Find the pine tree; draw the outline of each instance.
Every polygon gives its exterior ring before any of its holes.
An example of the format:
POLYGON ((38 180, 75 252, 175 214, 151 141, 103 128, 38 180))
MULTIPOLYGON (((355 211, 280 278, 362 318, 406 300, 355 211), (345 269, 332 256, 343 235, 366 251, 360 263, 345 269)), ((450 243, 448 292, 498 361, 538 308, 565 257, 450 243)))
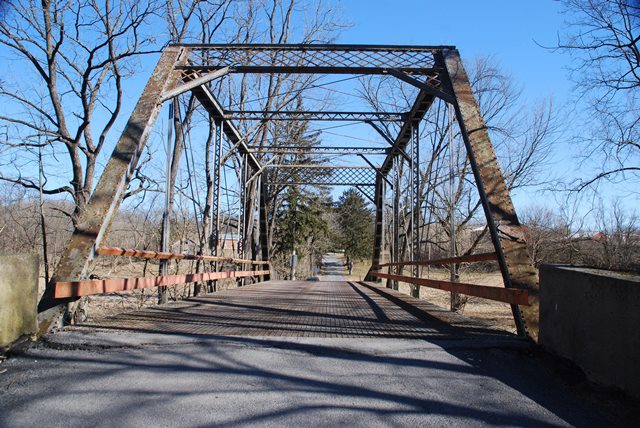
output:
POLYGON ((336 209, 338 218, 339 228, 338 239, 344 249, 345 255, 347 262, 357 259, 363 259, 371 256, 373 246, 374 220, 373 211, 367 207, 367 204, 363 197, 354 189, 348 189, 340 196, 336 209))

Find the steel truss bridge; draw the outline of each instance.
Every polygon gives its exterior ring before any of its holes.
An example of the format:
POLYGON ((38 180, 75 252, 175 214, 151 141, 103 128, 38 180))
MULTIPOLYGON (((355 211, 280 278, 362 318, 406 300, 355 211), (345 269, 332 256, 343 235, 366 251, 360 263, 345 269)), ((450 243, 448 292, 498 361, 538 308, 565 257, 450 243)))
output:
MULTIPOLYGON (((367 281, 405 281, 417 287, 426 286, 510 302, 519 335, 536 334, 537 273, 532 265, 512 201, 458 51, 452 46, 316 45, 241 45, 227 44, 183 45, 165 47, 148 81, 79 221, 40 303, 39 310, 42 320, 52 320, 69 304, 85 294, 233 277, 270 279, 266 202, 267 185, 351 185, 362 191, 375 204, 375 235, 372 264, 367 281), (226 139, 242 162, 242 207, 241 226, 242 258, 229 260, 216 256, 184 255, 104 247, 103 243, 122 200, 132 172, 136 167, 163 103, 190 92, 215 122, 214 189, 220 189, 221 142, 226 139), (420 255, 420 142, 418 137, 422 119, 438 99, 453 107, 471 166, 495 253, 451 258, 440 263, 471 262, 490 259, 498 261, 505 288, 492 291, 475 285, 419 279, 419 266, 431 263, 420 255), (234 74, 278 74, 387 75, 414 87, 418 93, 408 111, 280 111, 226 110, 214 94, 211 83, 234 74), (309 148, 253 145, 234 123, 238 120, 251 121, 352 121, 367 123, 381 135, 387 146, 342 147, 338 146, 309 148), (97 256, 122 256, 167 259, 184 257, 235 264, 239 270, 132 280, 92 280, 87 277, 97 256), (359 156, 367 163, 363 166, 274 164, 262 163, 263 154, 318 154, 359 156), (409 195, 410 204, 405 214, 410 218, 407 236, 408 260, 399 260, 400 236, 399 201, 402 191, 409 195), (259 251, 251 251, 246 239, 253 221, 246 211, 251 202, 259 207, 259 251), (399 124, 397 135, 389 136, 380 127, 386 122, 399 124), (389 195, 393 201, 392 219, 386 218, 385 201, 389 195), (401 188, 400 167, 409 173, 406 188, 401 188), (378 166, 365 157, 374 154, 385 159, 378 166), (385 240, 385 225, 391 220, 391 239, 385 240), (403 275, 403 268, 411 269, 411 276, 403 275), (383 248, 388 240, 391 248, 383 248), (382 259, 389 252, 391 259, 382 259)), ((216 192, 212 202, 212 214, 219 217, 219 196, 216 192)), ((213 225, 220 225, 216 216, 213 225)))

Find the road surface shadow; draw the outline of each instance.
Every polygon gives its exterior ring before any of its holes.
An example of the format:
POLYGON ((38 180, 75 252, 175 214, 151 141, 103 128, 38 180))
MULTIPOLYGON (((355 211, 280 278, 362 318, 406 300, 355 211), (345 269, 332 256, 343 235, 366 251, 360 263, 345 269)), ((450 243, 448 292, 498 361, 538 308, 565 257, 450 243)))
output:
POLYGON ((448 425, 561 426, 622 426, 625 422, 615 419, 576 397, 572 389, 529 352, 486 348, 475 349, 416 340, 413 348, 394 349, 393 341, 384 342, 375 350, 342 349, 333 343, 303 343, 263 338, 193 336, 194 342, 170 346, 145 345, 121 348, 85 350, 52 350, 42 346, 30 349, 9 362, 10 375, 0 378, 0 427, 31 426, 43 422, 50 426, 62 422, 70 426, 102 425, 121 426, 142 424, 162 415, 163 424, 188 426, 278 424, 330 425, 349 421, 357 427, 371 424, 404 425, 420 423, 448 425))

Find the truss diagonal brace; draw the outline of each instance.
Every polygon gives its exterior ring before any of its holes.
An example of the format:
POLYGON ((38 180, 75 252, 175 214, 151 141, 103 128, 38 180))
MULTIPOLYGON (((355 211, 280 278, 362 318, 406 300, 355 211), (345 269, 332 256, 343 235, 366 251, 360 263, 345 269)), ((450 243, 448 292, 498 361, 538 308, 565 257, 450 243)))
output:
POLYGON ((393 188, 393 186, 389 180, 383 175, 378 167, 377 167, 371 162, 369 160, 366 156, 362 154, 358 154, 358 156, 362 158, 371 168, 375 169, 376 173, 380 176, 393 188))
POLYGON ((473 172, 493 243, 496 251, 504 282, 506 288, 521 288, 529 290, 530 301, 534 306, 521 306, 511 305, 519 335, 529 334, 534 336, 537 329, 538 317, 536 302, 538 298, 537 272, 531 261, 524 237, 524 233, 517 217, 509 191, 499 165, 484 122, 475 99, 469 80, 457 50, 452 49, 443 52, 444 63, 450 80, 449 82, 456 99, 455 108, 458 122, 473 172), (523 320, 534 329, 528 331, 523 320))
MULTIPOLYGON (((367 190, 363 189, 362 186, 357 185, 353 187, 356 189, 364 196, 374 204, 375 204, 375 198, 368 193, 367 190)), ((368 189, 369 189, 369 187, 365 188, 368 189)))
POLYGON ((394 69, 388 69, 387 73, 399 79, 416 87, 449 103, 455 103, 455 98, 451 94, 446 92, 442 90, 436 86, 429 83, 421 81, 411 76, 404 72, 394 69))
POLYGON ((192 90, 197 99, 215 120, 222 123, 224 133, 232 144, 237 147, 241 154, 246 154, 250 165, 254 171, 260 170, 261 164, 252 152, 251 153, 245 143, 245 138, 241 136, 240 132, 232 122, 224 118, 224 111, 220 103, 206 86, 201 85, 193 88, 192 90))
POLYGON ((187 59, 188 49, 177 47, 168 47, 163 52, 129 119, 89 200, 78 221, 71 238, 56 267, 54 276, 47 286, 38 307, 40 326, 40 333, 45 333, 53 322, 58 320, 64 309, 63 301, 55 300, 54 285, 56 281, 83 279, 88 273, 95 254, 95 248, 108 233, 113 217, 118 210, 130 179, 160 111, 162 95, 166 90, 179 80, 179 72, 175 67, 185 63, 187 59))
POLYGON ((396 151, 401 154, 406 161, 411 161, 407 153, 396 145, 394 141, 381 129, 378 125, 371 121, 366 121, 369 125, 373 127, 375 131, 384 138, 386 142, 391 145, 390 151, 396 151))
POLYGON ((163 102, 167 100, 175 97, 218 78, 222 77, 226 75, 230 72, 230 67, 225 67, 221 69, 204 75, 188 81, 163 93, 162 98, 163 102))

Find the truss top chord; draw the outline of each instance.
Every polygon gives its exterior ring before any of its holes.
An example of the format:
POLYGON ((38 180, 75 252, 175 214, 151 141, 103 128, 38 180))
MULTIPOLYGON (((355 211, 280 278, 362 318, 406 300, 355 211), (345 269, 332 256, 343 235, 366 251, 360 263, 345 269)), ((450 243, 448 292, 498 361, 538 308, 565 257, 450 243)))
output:
POLYGON ((271 169, 279 168, 302 169, 324 169, 328 170, 333 169, 347 169, 370 170, 375 170, 375 167, 365 166, 339 165, 320 165, 298 164, 272 164, 265 167, 271 169))
POLYGON ((389 122, 402 122, 406 120, 407 116, 407 112, 359 112, 337 111, 265 111, 233 110, 228 110, 224 112, 224 118, 232 120, 279 120, 283 121, 292 120, 340 121, 369 121, 373 120, 389 122))
POLYGON ((261 50, 268 51, 298 50, 307 51, 392 51, 409 52, 416 51, 422 51, 435 52, 443 50, 452 50, 457 48, 453 45, 390 45, 368 44, 244 44, 240 43, 218 44, 199 44, 180 43, 169 45, 191 48, 219 49, 249 51, 257 51, 261 50))
POLYGON ((316 146, 310 147, 288 146, 261 146, 252 145, 247 148, 251 150, 265 151, 288 150, 302 150, 314 152, 315 151, 323 151, 327 150, 336 151, 341 151, 376 152, 386 153, 391 149, 381 147, 345 146, 316 146))
POLYGON ((248 153, 259 154, 265 154, 284 155, 288 154, 303 155, 361 155, 365 154, 372 155, 387 155, 389 151, 383 149, 372 151, 342 150, 321 149, 317 150, 306 150, 302 149, 298 150, 294 149, 250 149, 248 153))
POLYGON ((275 175, 268 180, 272 184, 301 185, 332 185, 371 186, 375 185, 375 180, 377 173, 376 168, 357 166, 306 165, 270 165, 265 168, 275 175))
POLYGON ((431 73, 436 63, 434 55, 440 51, 455 48, 451 46, 403 46, 381 45, 319 45, 309 44, 285 45, 225 44, 209 44, 207 45, 180 45, 190 49, 191 68, 213 68, 231 67, 234 72, 276 72, 294 68, 304 73, 306 68, 327 69, 323 72, 337 72, 341 69, 350 69, 355 72, 367 73, 367 69, 379 71, 391 68, 413 73, 431 73))

